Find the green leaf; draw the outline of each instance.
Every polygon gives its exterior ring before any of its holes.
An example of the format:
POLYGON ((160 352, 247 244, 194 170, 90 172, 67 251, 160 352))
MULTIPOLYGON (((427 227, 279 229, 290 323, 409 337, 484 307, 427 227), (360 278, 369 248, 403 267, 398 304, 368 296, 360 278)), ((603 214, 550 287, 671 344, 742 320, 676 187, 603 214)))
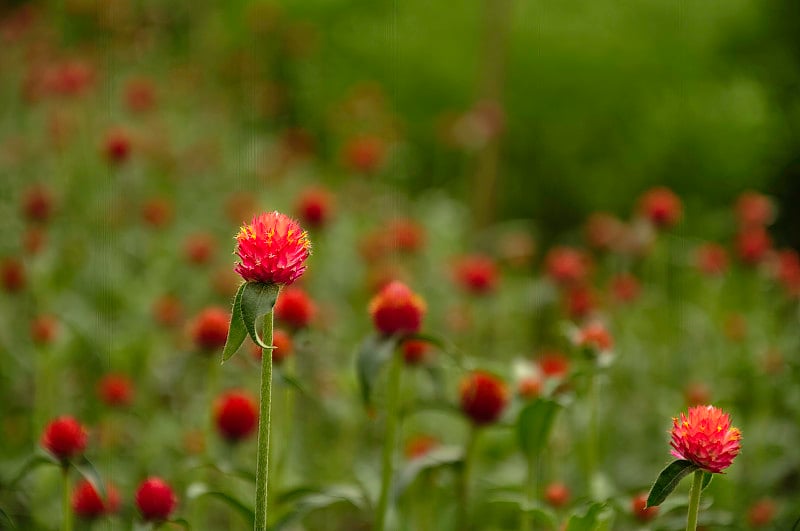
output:
POLYGON ((188 521, 184 518, 179 518, 177 519, 171 519, 166 522, 170 524, 179 526, 188 531, 192 530, 191 529, 191 526, 188 521))
POLYGON ((391 358, 399 342, 400 338, 396 336, 389 336, 389 337, 372 334, 365 339, 360 346, 357 355, 357 370, 361 393, 365 405, 370 404, 371 394, 374 384, 380 373, 382 368, 391 358))
POLYGON ((594 503, 589 508, 584 516, 574 515, 569 519, 566 531, 597 531, 602 523, 599 517, 604 508, 604 503, 594 503))
POLYGON ((104 484, 98 472, 92 463, 84 455, 80 460, 80 461, 72 463, 73 467, 93 486, 102 499, 106 499, 106 494, 104 484))
POLYGON ((669 464, 659 475, 650 491, 647 501, 647 507, 659 506, 675 488, 683 477, 699 468, 688 460, 676 460, 669 464))
POLYGON ((215 491, 210 490, 207 485, 200 483, 192 483, 187 490, 187 498, 191 500, 203 497, 210 497, 218 499, 224 502, 239 513, 247 522, 248 526, 254 526, 255 516, 254 510, 242 502, 231 496, 223 492, 215 491))
POLYGON ((231 358, 238 350, 247 336, 247 329, 242 314, 242 296, 247 283, 243 283, 238 289, 235 296, 231 316, 231 321, 227 337, 222 356, 222 363, 231 358))
POLYGON ((35 469, 42 465, 54 465, 59 466, 60 464, 56 458, 48 453, 37 451, 26 459, 20 470, 12 477, 7 486, 12 489, 16 486, 17 483, 35 469))
POLYGON ((410 334, 404 337, 404 340, 418 340, 432 345, 443 351, 447 349, 445 339, 437 335, 432 334, 428 333, 413 333, 415 334, 410 334))
POLYGON ((528 405, 520 412, 517 423, 518 436, 521 448, 529 460, 535 459, 542 451, 546 444, 556 416, 560 407, 557 403, 546 399, 537 399, 528 405))
POLYGON ((366 506, 363 493, 360 488, 350 485, 334 485, 324 489, 309 492, 304 489, 294 489, 297 493, 305 491, 303 495, 296 498, 294 507, 286 513, 271 527, 269 531, 279 531, 290 528, 294 524, 300 521, 311 512, 342 503, 348 503, 359 509, 363 509, 366 506))
POLYGON ((487 501, 492 504, 509 504, 514 505, 515 509, 529 514, 534 522, 543 523, 546 529, 557 529, 557 518, 555 513, 549 508, 537 501, 533 500, 529 501, 524 494, 511 494, 507 493, 499 496, 489 498, 487 501))
POLYGON ((258 332, 258 324, 264 316, 271 313, 276 302, 280 289, 280 285, 252 282, 247 282, 242 289, 241 304, 241 315, 245 326, 252 340, 263 349, 272 349, 273 345, 266 345, 263 341, 258 332))
POLYGON ((713 478, 713 473, 709 472, 704 472, 701 487, 701 491, 706 489, 710 484, 713 478))
POLYGON ((411 485, 418 475, 424 471, 458 464, 462 462, 464 457, 463 449, 459 446, 447 445, 432 449, 422 456, 409 460, 399 472, 398 477, 394 486, 394 495, 399 496, 411 485))
POLYGON ((0 510, 0 528, 5 529, 17 529, 17 528, 13 520, 1 507, 0 510))

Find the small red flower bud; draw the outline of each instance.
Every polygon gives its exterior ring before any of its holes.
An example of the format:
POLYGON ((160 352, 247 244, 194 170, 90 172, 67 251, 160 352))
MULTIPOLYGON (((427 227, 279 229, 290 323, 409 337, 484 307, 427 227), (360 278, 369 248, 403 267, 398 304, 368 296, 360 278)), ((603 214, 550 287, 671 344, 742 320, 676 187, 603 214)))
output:
POLYGON ((456 280, 465 291, 478 295, 488 294, 494 291, 496 287, 498 279, 498 274, 497 267, 494 262, 490 257, 481 255, 474 255, 461 258, 456 264, 454 270, 456 280))
POLYGON ((622 237, 625 229, 624 224, 617 218, 607 213, 597 212, 588 217, 585 227, 585 238, 589 246, 595 249, 602 250, 610 250, 617 244, 622 237))
POLYGON ((48 451, 60 460, 65 461, 82 453, 86 447, 88 435, 84 427, 76 420, 72 417, 68 416, 62 416, 50 422, 46 427, 41 440, 41 445, 48 451))
POLYGON ((612 278, 610 287, 613 296, 618 302, 625 303, 629 303, 634 301, 639 297, 641 290, 641 286, 639 281, 634 275, 623 273, 612 278))
POLYGON ((184 252, 187 260, 191 263, 197 265, 202 265, 208 263, 212 257, 216 246, 216 242, 213 236, 207 233, 197 233, 187 237, 184 244, 184 252))
POLYGON ((214 406, 214 417, 217 428, 222 436, 229 442, 237 442, 244 439, 253 433, 257 425, 258 419, 258 406, 256 400, 246 391, 233 390, 227 392, 218 398, 214 406))
POLYGON ((764 498, 757 501, 750 506, 747 512, 747 520, 750 525, 755 528, 765 527, 771 524, 777 512, 777 506, 775 502, 768 498, 764 498))
POLYGON ((587 276, 591 265, 589 257, 582 251, 568 247, 555 247, 549 251, 545 259, 545 266, 547 274, 553 281, 561 285, 568 285, 577 283, 584 280, 587 276))
POLYGON ((537 361, 539 368, 544 376, 551 378, 564 378, 569 373, 570 367, 570 363, 568 358, 559 352, 555 351, 546 351, 541 353, 537 361))
POLYGON ((405 363, 410 366, 422 364, 426 360, 429 349, 429 344, 423 340, 412 340, 405 340, 402 345, 402 352, 405 363))
POLYGON ((606 328, 602 323, 595 322, 587 325, 580 330, 577 335, 577 342, 578 346, 598 351, 605 351, 610 350, 613 346, 613 338, 606 328))
POLYGON ((566 311, 569 316, 574 319, 581 319, 589 315, 595 309, 596 303, 596 298, 593 291, 589 288, 584 286, 573 286, 567 292, 564 297, 564 303, 566 307, 566 311))
POLYGON ((409 439, 405 446, 405 456, 409 459, 413 459, 421 457, 427 454, 432 450, 440 445, 440 441, 433 436, 422 434, 413 437, 409 439))
POLYGON ((754 265, 759 263, 766 257, 767 253, 772 247, 772 242, 770 237, 766 230, 761 227, 747 228, 738 234, 736 240, 736 247, 738 255, 742 262, 749 265, 754 265))
POLYGON ((116 488, 110 484, 105 484, 106 497, 106 501, 104 502, 95 488, 90 482, 84 479, 77 484, 73 492, 71 504, 73 511, 78 517, 89 520, 97 518, 106 514, 114 513, 118 511, 120 504, 120 497, 116 488))
POLYGON ((155 228, 162 228, 171 222, 173 215, 173 209, 172 204, 168 199, 162 198, 151 198, 142 206, 142 217, 147 224, 155 228))
POLYGON ((55 339, 58 333, 59 328, 59 324, 55 317, 48 315, 42 315, 35 318, 31 324, 31 335, 34 342, 39 345, 46 345, 52 343, 55 339))
POLYGON ((492 374, 482 371, 474 371, 462 380, 460 387, 460 402, 462 411, 477 425, 491 424, 499 419, 508 401, 508 394, 504 383, 492 374))
POLYGON ((644 522, 648 522, 654 519, 658 515, 659 507, 647 507, 646 505, 648 494, 646 493, 640 493, 633 497, 631 501, 631 507, 632 515, 639 521, 644 522))
POLYGON ((410 334, 418 332, 421 326, 422 319, 426 312, 426 305, 422 298, 413 292, 403 283, 395 281, 385 286, 369 303, 369 310, 375 327, 382 335, 391 335, 397 333, 403 333, 410 334))
POLYGON ((230 319, 230 314, 224 309, 217 307, 210 307, 205 309, 197 316, 192 325, 191 330, 191 336, 196 346, 203 351, 211 351, 222 348, 225 344, 227 337, 230 319))
POLYGON ((518 386, 518 395, 524 399, 532 399, 540 396, 542 389, 542 379, 538 376, 530 375, 520 379, 518 386))
POLYGON ((36 185, 27 190, 23 198, 23 213, 26 219, 33 222, 38 222, 42 223, 48 221, 52 214, 54 206, 54 200, 51 191, 46 187, 42 185, 36 185))
POLYGON ((26 277, 25 270, 22 263, 18 260, 14 258, 5 258, 0 265, 0 273, 5 291, 12 293, 22 290, 26 282, 26 277))
POLYGON ((297 201, 296 210, 298 216, 306 225, 317 229, 321 228, 327 224, 331 218, 334 200, 333 195, 326 189, 319 187, 308 188, 302 192, 297 201))
POLYGON ((384 140, 378 137, 365 135, 353 138, 345 145, 343 153, 345 164, 350 170, 363 173, 374 173, 382 164, 385 156, 386 148, 386 144, 384 140))
POLYGON ((676 224, 679 220, 682 214, 682 205, 680 199, 672 191, 665 187, 656 187, 646 192, 639 200, 639 211, 642 216, 649 220, 654 225, 659 228, 668 228, 676 224))
POLYGON ((278 320, 294 329, 299 329, 306 328, 315 316, 317 311, 316 306, 304 290, 298 287, 290 287, 281 291, 274 308, 275 316, 278 320))
POLYGON ((38 254, 43 249, 47 239, 47 235, 45 230, 38 226, 32 226, 27 228, 23 234, 22 243, 24 250, 31 255, 38 254))
POLYGON ((150 477, 142 482, 137 489, 135 496, 136 505, 142 516, 145 521, 162 521, 167 520, 177 505, 177 499, 171 487, 161 479, 157 477, 150 477))
POLYGON ((183 311, 181 303, 179 299, 172 295, 164 295, 157 300, 153 306, 153 315, 157 323, 165 327, 171 327, 177 325, 181 320, 183 311))
POLYGON ((565 506, 569 502, 571 495, 569 488, 563 483, 559 482, 555 482, 548 485, 545 490, 545 501, 552 506, 557 508, 565 506))
POLYGON ((131 152, 132 143, 130 135, 126 130, 120 128, 116 128, 109 131, 106 135, 104 142, 104 153, 109 162, 116 164, 124 163, 129 157, 131 152))
POLYGON ((745 191, 738 198, 735 205, 735 213, 740 227, 763 227, 771 224, 774 219, 775 213, 773 202, 769 197, 754 191, 745 191))
POLYGON ((397 250, 403 253, 412 254, 419 251, 424 246, 426 239, 425 228, 413 220, 406 218, 399 218, 388 223, 385 229, 385 237, 388 241, 389 247, 397 250))
POLYGON ((133 397, 133 383, 126 375, 120 374, 107 374, 98 381, 97 388, 98 395, 102 402, 111 407, 124 407, 131 404, 133 397))
POLYGON ((725 273, 728 267, 728 253, 724 247, 715 243, 709 243, 698 246, 695 252, 695 263, 697 268, 703 273, 709 276, 717 276, 725 273))

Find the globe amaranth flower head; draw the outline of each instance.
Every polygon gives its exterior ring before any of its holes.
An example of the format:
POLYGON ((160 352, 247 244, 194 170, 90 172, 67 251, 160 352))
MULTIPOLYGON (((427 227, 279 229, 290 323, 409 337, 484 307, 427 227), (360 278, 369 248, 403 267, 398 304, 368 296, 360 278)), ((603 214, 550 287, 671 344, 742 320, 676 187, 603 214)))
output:
POLYGON ((686 459, 707 472, 720 473, 730 466, 733 460, 739 454, 741 434, 738 429, 731 426, 730 417, 720 409, 710 405, 700 405, 689 409, 687 414, 681 413, 680 418, 674 418, 671 436, 672 455, 679 459, 686 459))
POLYGON ((411 334, 418 332, 421 326, 422 319, 426 312, 427 307, 423 299, 404 284, 398 281, 393 281, 384 287, 369 303, 369 311, 376 329, 383 335, 391 335, 396 333, 411 334))
POLYGON ((236 238, 238 242, 236 252, 240 259, 234 270, 246 281, 274 284, 290 285, 306 271, 305 261, 310 254, 311 246, 307 234, 296 221, 281 213, 274 211, 256 215, 250 224, 242 226, 236 238))

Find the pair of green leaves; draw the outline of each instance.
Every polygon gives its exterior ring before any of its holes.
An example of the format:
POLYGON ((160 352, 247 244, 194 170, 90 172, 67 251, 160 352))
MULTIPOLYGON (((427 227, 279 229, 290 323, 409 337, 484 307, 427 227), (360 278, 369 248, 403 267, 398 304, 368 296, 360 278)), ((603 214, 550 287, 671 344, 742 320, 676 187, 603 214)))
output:
MULTIPOLYGON (((660 505, 677 486, 682 479, 690 473, 701 469, 699 466, 687 460, 679 460, 672 461, 666 468, 662 470, 650 491, 647 501, 647 506, 652 507, 660 505)), ((704 472, 701 487, 703 491, 710 483, 714 475, 709 472, 704 472)))
POLYGON ((223 350, 222 363, 226 361, 234 355, 248 336, 259 346, 264 349, 273 349, 272 345, 266 345, 258 331, 263 322, 263 318, 271 313, 277 300, 281 285, 252 282, 245 282, 239 288, 235 296, 233 305, 230 325, 227 339, 223 350))

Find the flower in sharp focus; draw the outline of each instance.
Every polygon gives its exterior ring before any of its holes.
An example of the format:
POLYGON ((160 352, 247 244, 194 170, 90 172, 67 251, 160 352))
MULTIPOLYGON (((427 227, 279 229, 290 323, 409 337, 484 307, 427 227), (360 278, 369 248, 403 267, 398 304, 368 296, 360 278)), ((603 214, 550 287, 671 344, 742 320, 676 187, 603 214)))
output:
POLYGON ((481 295, 488 294, 494 291, 496 287, 498 279, 498 272, 497 267, 493 259, 487 256, 481 255, 474 255, 461 258, 455 265, 454 270, 455 279, 464 290, 475 295, 481 295))
POLYGON ((250 224, 242 226, 237 236, 237 246, 236 253, 241 261, 236 265, 235 270, 245 281, 272 284, 289 285, 299 278, 306 270, 305 261, 310 256, 311 244, 306 233, 296 221, 281 213, 275 211, 256 215, 250 224))
POLYGON ((701 405, 689 409, 687 414, 681 414, 679 418, 674 418, 670 445, 672 449, 671 453, 675 458, 688 460, 707 472, 720 473, 730 466, 732 462, 739 452, 741 435, 739 430, 731 425, 729 415, 720 409, 710 405, 701 405))
POLYGON ((296 330, 306 328, 314 318, 317 312, 316 306, 307 293, 302 289, 298 287, 292 287, 284 290, 280 293, 274 308, 275 317, 282 323, 296 330))
POLYGON ((157 522, 167 520, 177 505, 177 499, 171 487, 163 480, 157 477, 150 477, 143 481, 139 486, 135 495, 135 501, 138 509, 145 521, 155 521, 157 522))
POLYGON ((210 307, 203 310, 195 319, 191 326, 190 332, 193 342, 199 349, 207 352, 222 348, 225 344, 227 337, 230 319, 230 314, 225 310, 218 307, 210 307))
POLYGON ((679 220, 682 214, 682 204, 678 196, 668 188, 664 187, 656 187, 645 192, 639 199, 639 211, 641 215, 647 219, 654 225, 659 228, 668 228, 676 224, 679 220))
POLYGON ((41 445, 48 451, 63 462, 73 457, 80 455, 85 449, 88 437, 86 429, 75 419, 69 416, 62 416, 50 422, 46 427, 41 439, 41 445))
POLYGON ((258 403, 248 392, 237 390, 227 392, 218 398, 214 406, 214 417, 217 428, 221 435, 229 442, 236 442, 244 439, 253 433, 257 425, 258 419, 258 403))
POLYGON ((499 378, 485 371, 474 371, 463 379, 460 386, 460 403, 462 411, 477 425, 483 425, 490 424, 498 420, 508 402, 508 393, 505 385, 499 378))
POLYGON ((412 334, 418 332, 421 326, 422 319, 426 312, 427 308, 423 299, 401 282, 393 281, 385 286, 369 303, 369 309, 375 328, 383 335, 390 335, 398 333, 412 334))
POLYGON ((81 518, 89 520, 108 514, 118 512, 120 504, 120 495, 116 488, 110 484, 105 484, 106 498, 105 502, 101 497, 93 485, 88 481, 84 479, 77 484, 72 494, 71 504, 74 513, 81 518))

